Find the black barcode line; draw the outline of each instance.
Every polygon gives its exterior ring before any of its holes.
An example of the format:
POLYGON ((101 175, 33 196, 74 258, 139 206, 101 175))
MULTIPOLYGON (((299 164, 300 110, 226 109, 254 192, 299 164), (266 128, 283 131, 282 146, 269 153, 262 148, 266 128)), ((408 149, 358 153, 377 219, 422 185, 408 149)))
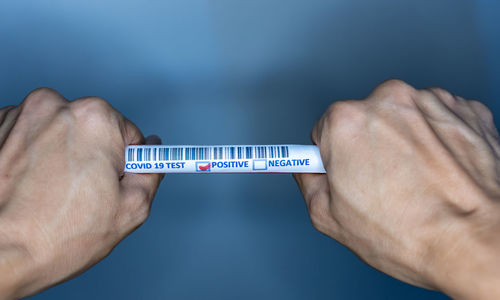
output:
POLYGON ((129 148, 127 152, 127 161, 168 161, 191 160, 230 160, 253 159, 264 159, 289 158, 289 146, 201 146, 199 147, 159 147, 137 148, 129 148))

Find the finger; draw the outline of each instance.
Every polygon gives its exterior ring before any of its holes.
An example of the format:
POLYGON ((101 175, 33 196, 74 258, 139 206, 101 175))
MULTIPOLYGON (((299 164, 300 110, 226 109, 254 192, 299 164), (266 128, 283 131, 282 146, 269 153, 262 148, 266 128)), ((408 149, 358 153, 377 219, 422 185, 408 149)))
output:
POLYGON ((124 144, 127 145, 138 145, 145 144, 145 139, 142 133, 135 124, 128 120, 124 118, 123 118, 121 126, 122 128, 122 135, 124 140, 124 144))
POLYGON ((480 124, 480 120, 475 113, 474 109, 471 108, 469 101, 457 96, 453 95, 447 91, 441 88, 436 87, 432 87, 425 90, 429 92, 435 96, 435 100, 439 102, 437 105, 444 104, 444 108, 448 108, 451 115, 462 122, 470 127, 479 134, 483 133, 480 124))
POLYGON ((425 89, 428 91, 433 94, 451 110, 455 111, 457 104, 457 98, 446 90, 443 89, 438 87, 432 87, 425 89))
POLYGON ((482 103, 475 100, 466 100, 460 97, 457 97, 471 109, 474 113, 476 117, 476 121, 478 125, 482 130, 482 135, 487 141, 489 145, 498 156, 500 156, 499 134, 494 122, 492 112, 482 103))
POLYGON ((140 130, 135 124, 124 117, 119 113, 113 109, 113 111, 118 118, 119 126, 121 133, 122 142, 121 145, 117 146, 116 150, 118 154, 119 159, 114 162, 121 181, 123 178, 126 174, 123 167, 125 160, 124 153, 125 147, 129 145, 142 145, 146 143, 144 136, 140 130))
MULTIPOLYGON (((163 174, 143 174, 125 173, 120 182, 120 187, 122 196, 121 207, 119 217, 118 229, 122 236, 126 236, 127 235, 141 225, 148 217, 151 209, 151 205, 159 185, 163 177, 163 174)), ((150 136, 145 139, 146 144, 161 144, 161 140, 156 136, 150 136)))
POLYGON ((498 134, 494 121, 492 112, 482 103, 476 100, 467 100, 461 97, 457 97, 463 106, 462 110, 466 110, 469 112, 468 119, 474 120, 478 127, 487 129, 489 133, 493 134, 495 136, 499 135, 498 134))
MULTIPOLYGON (((164 173, 145 174, 125 173, 121 180, 121 186, 124 194, 125 200, 123 201, 136 201, 137 195, 141 195, 147 203, 151 204, 157 189, 160 183, 164 176, 164 173)), ((152 135, 145 139, 146 144, 150 145, 154 145, 161 144, 161 140, 157 135, 152 135)))
POLYGON ((18 116, 20 110, 19 107, 15 106, 9 106, 2 108, 0 111, 0 132, 4 132, 7 130, 4 128, 9 128, 8 131, 9 131, 13 124, 12 124, 18 116))
MULTIPOLYGON (((467 104, 466 102, 456 97, 455 104, 450 105, 451 99, 446 102, 442 100, 443 95, 436 94, 436 91, 438 91, 442 94, 446 92, 443 90, 429 90, 427 89, 418 91, 422 96, 417 98, 415 102, 417 107, 426 117, 428 123, 439 137, 453 144, 460 141, 456 139, 455 135, 446 134, 451 130, 458 131, 468 140, 473 143, 478 142, 478 140, 481 136, 481 128, 474 113, 467 104)), ((460 145, 457 147, 461 147, 464 145, 460 145)))
POLYGON ((322 117, 321 119, 317 121, 313 127, 312 131, 311 132, 311 137, 310 135, 311 140, 314 145, 318 145, 320 142, 320 122, 322 122, 322 117))
POLYGON ((162 143, 162 141, 160 137, 156 135, 153 134, 153 135, 148 136, 145 141, 146 144, 149 145, 161 145, 162 143))
POLYGON ((0 109, 0 127, 2 123, 3 123, 8 112, 17 107, 14 105, 8 105, 10 106, 6 106, 0 109))
POLYGON ((334 237, 338 236, 338 232, 339 228, 338 224, 334 219, 331 213, 330 205, 331 197, 329 186, 328 178, 326 174, 312 174, 302 173, 300 174, 293 174, 295 180, 304 198, 305 203, 308 210, 311 221, 314 227, 319 231, 327 235, 334 237))
POLYGON ((312 129, 310 138, 313 145, 315 145, 319 148, 322 161, 324 167, 326 171, 328 171, 330 159, 331 151, 331 145, 327 142, 329 141, 322 142, 322 137, 327 140, 328 140, 328 137, 323 137, 323 132, 328 124, 324 124, 328 122, 327 118, 332 118, 325 113, 315 124, 312 129))
POLYGON ((13 107, 4 108, 1 113, 0 130, 0 148, 3 146, 10 133, 12 129, 15 124, 20 112, 20 108, 15 106, 11 106, 13 107))

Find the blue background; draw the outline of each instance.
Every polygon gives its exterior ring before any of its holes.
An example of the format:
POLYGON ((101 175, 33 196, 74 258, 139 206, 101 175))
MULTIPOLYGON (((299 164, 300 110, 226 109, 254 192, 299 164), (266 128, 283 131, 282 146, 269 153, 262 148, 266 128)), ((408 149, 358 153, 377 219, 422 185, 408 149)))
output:
MULTIPOLYGON (((497 99, 500 94, 499 25, 500 5, 498 1, 436 0, 432 1, 274 0, 232 1, 228 0, 110 1, 18 1, 0 1, 0 105, 18 104, 30 90, 40 86, 54 87, 69 99, 90 95, 102 96, 141 128, 145 134, 158 133, 169 144, 224 144, 309 143, 309 132, 315 121, 332 101, 347 98, 363 98, 382 80, 393 77, 405 80, 417 87, 440 86, 466 98, 482 100, 498 116, 500 109, 497 99)), ((410 286, 393 279, 367 266, 339 244, 315 231, 310 224, 300 193, 290 175, 168 175, 160 188, 149 220, 114 250, 110 256, 79 277, 42 293, 32 299, 321 299, 443 299, 443 295, 410 286)))

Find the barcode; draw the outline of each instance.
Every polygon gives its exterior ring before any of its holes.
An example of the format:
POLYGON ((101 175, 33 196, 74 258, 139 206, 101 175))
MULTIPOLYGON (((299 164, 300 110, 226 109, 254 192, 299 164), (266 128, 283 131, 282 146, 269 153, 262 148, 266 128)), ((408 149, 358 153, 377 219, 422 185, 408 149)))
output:
POLYGON ((213 146, 191 147, 159 147, 145 147, 129 148, 127 152, 127 161, 169 161, 192 160, 230 160, 280 158, 289 158, 289 146, 213 146))

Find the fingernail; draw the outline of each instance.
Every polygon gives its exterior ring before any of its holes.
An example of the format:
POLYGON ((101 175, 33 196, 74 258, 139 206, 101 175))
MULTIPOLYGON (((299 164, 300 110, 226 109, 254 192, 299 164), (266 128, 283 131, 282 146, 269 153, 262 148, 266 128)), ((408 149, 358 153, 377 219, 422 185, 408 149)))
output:
POLYGON ((152 134, 154 135, 147 136, 145 141, 147 145, 161 145, 162 143, 162 141, 160 137, 156 135, 152 134))

